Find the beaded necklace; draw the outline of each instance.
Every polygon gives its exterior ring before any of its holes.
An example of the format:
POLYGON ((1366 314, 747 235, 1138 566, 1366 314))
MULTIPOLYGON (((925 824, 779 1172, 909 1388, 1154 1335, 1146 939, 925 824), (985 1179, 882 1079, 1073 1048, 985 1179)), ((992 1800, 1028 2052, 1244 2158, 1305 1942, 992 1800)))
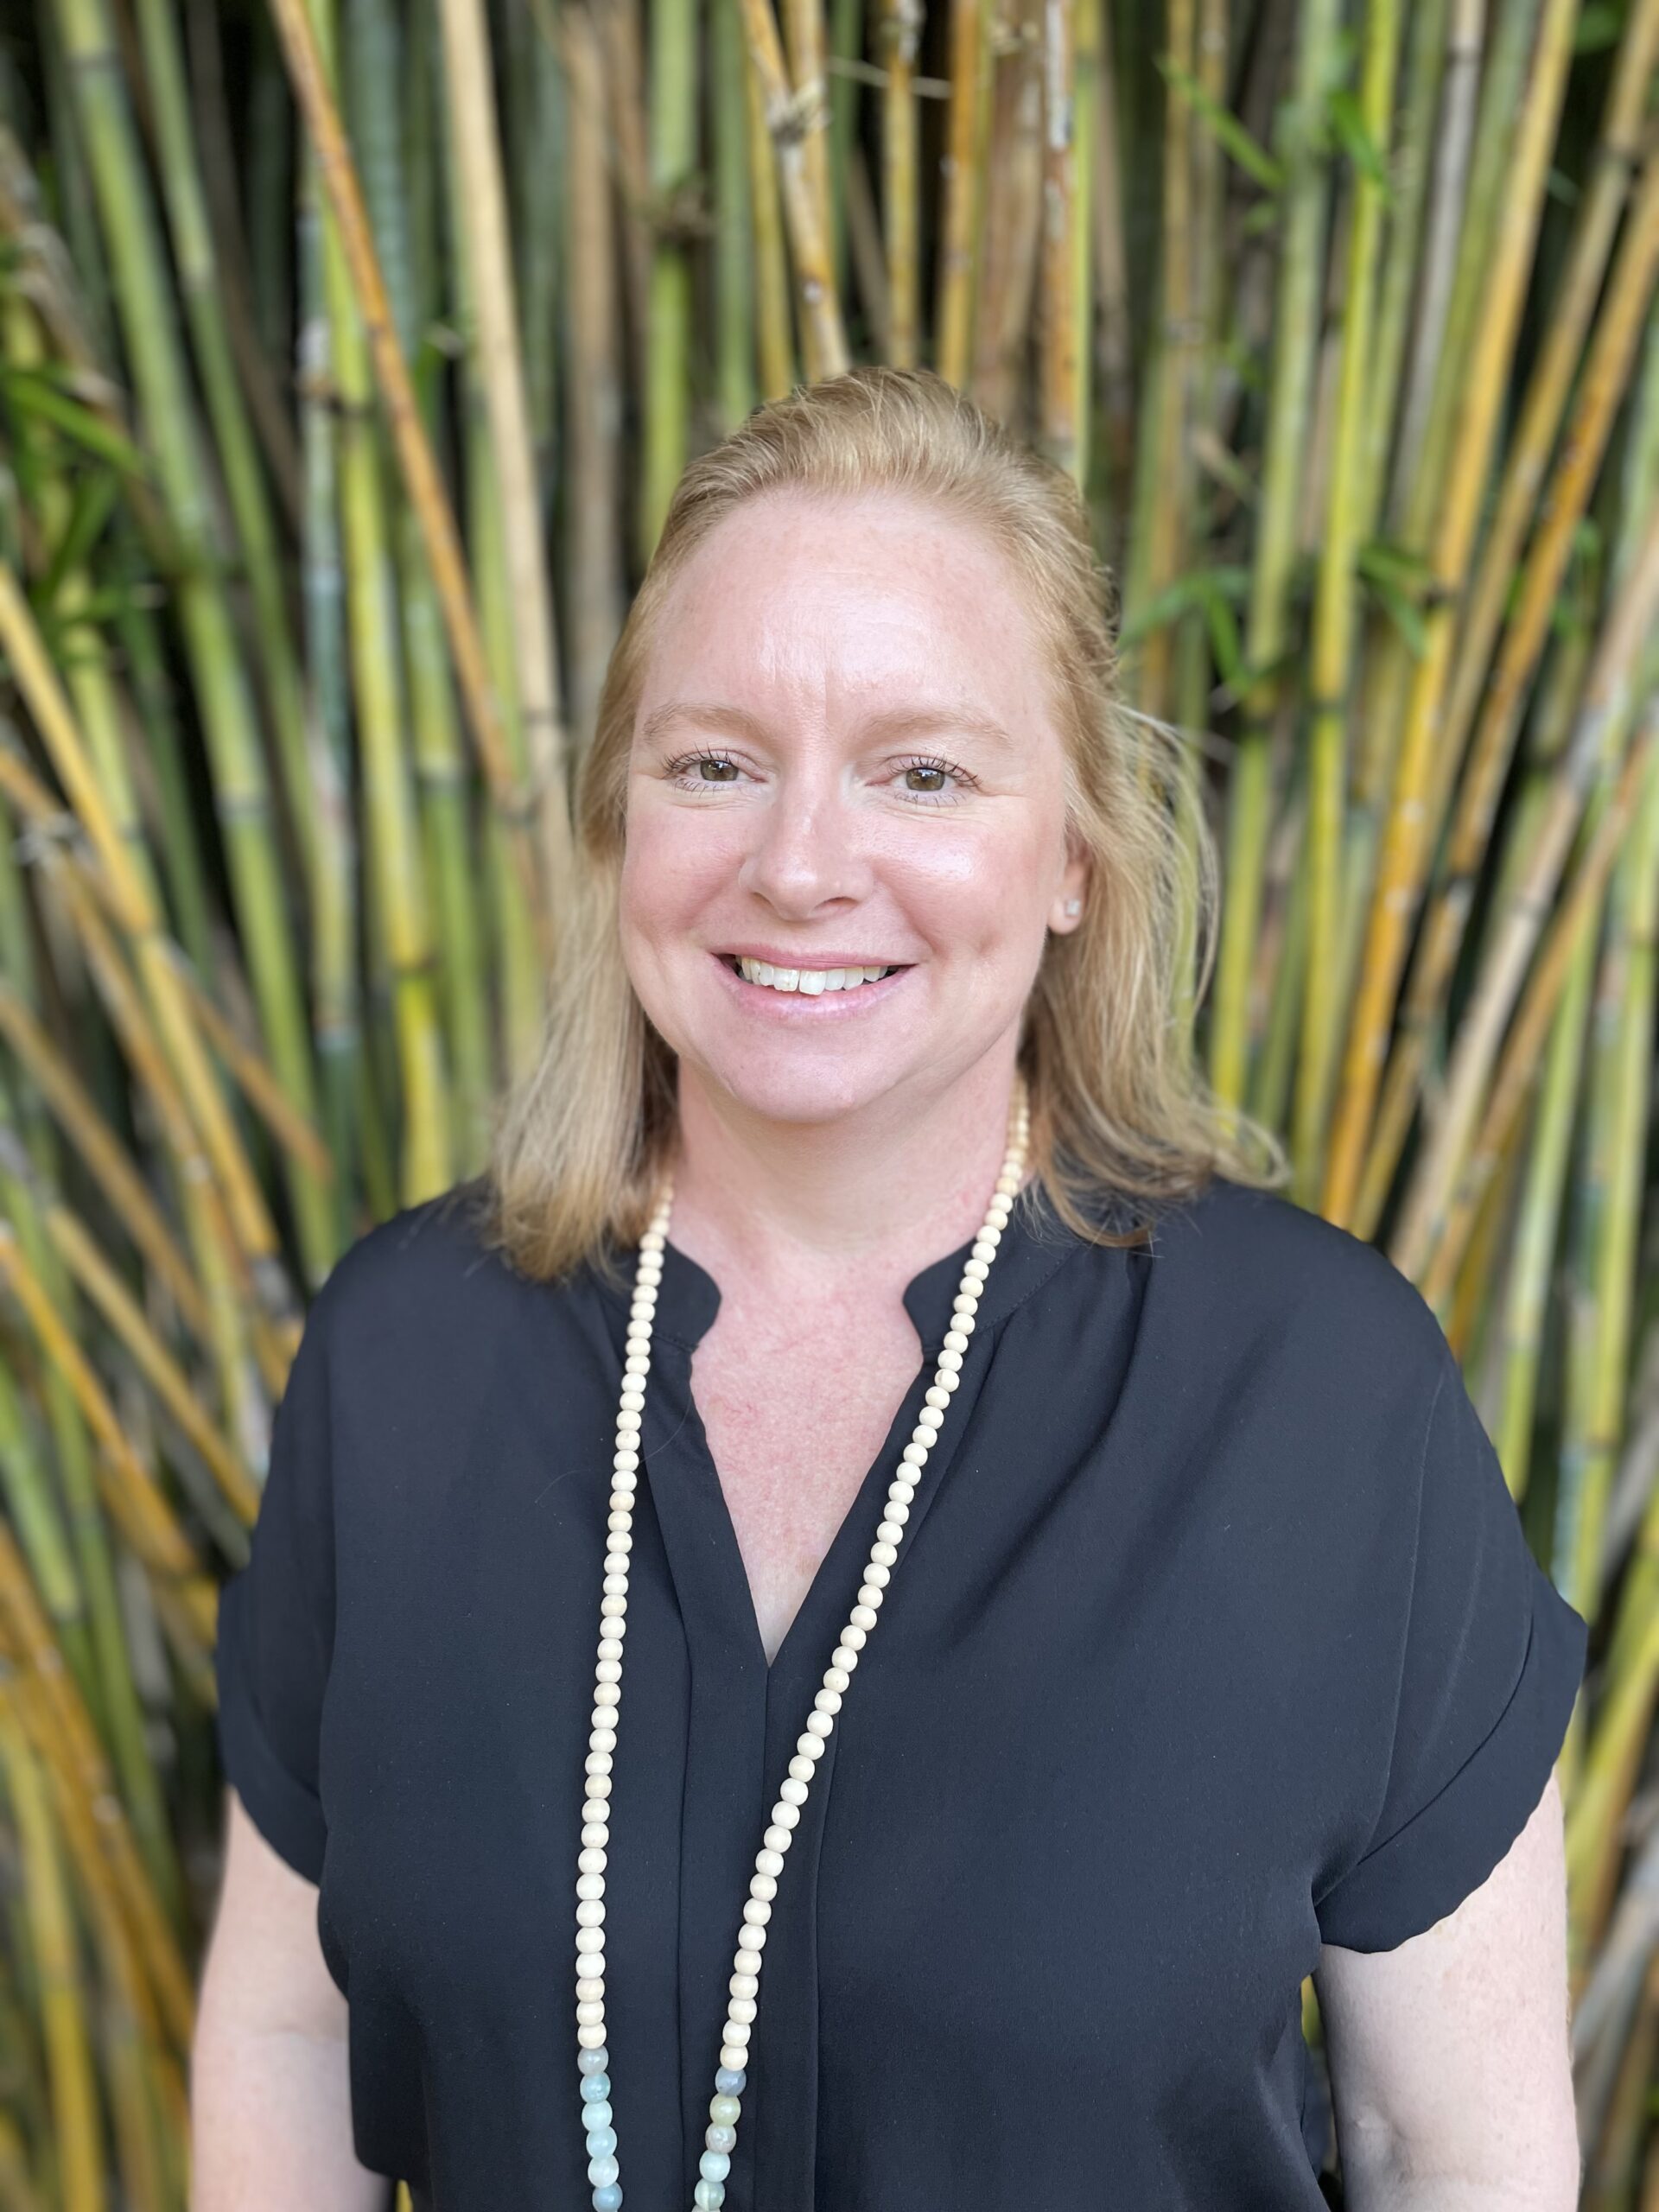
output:
MULTIPOLYGON (((1023 1078, 1017 1075, 1010 1108, 1008 1147, 987 1214, 964 1268, 931 1385, 889 1491, 855 1604, 824 1674, 766 1827, 742 1911, 709 2116, 693 2202, 698 2212, 716 2212, 725 2202, 772 1900, 813 1775, 886 1593, 920 1475, 958 1381, 984 1282, 1023 1178, 1029 1135, 1028 1099, 1023 1078)), ((652 1325, 672 1201, 672 1177, 665 1180, 640 1247, 628 1325, 618 1418, 576 1890, 576 2012, 582 2106, 594 2212, 619 2212, 623 2201, 605 2026, 604 1898, 612 1780, 620 1699, 632 1516, 652 1325)))

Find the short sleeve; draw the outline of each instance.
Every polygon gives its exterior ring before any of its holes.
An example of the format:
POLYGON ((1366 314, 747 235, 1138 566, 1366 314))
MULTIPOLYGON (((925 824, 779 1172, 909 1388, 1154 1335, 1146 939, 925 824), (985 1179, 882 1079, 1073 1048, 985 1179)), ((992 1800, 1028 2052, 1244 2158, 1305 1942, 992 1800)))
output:
POLYGON ((286 1861, 314 1885, 321 1881, 326 1832, 319 1788, 319 1721, 334 1643, 334 1559, 327 1356, 323 1337, 327 1290, 314 1300, 274 1417, 266 1476, 247 1561, 219 1591, 215 1665, 218 1695, 217 1737, 222 1768, 261 1833, 286 1861))
POLYGON ((1507 1853, 1541 1796, 1560 1749, 1583 1675, 1588 1628, 1533 1557, 1496 1452, 1470 1399, 1455 1357, 1442 1338, 1443 1357, 1425 1433, 1414 1557, 1391 1757, 1379 1816, 1361 1854, 1314 1902, 1324 1942, 1363 1952, 1389 1949, 1443 1919, 1480 1885, 1507 1853))

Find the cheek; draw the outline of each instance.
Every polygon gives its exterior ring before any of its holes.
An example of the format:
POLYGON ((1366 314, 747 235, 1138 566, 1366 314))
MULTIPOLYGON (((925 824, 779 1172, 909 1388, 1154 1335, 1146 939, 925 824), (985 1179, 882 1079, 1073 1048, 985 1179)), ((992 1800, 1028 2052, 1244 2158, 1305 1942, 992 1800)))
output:
POLYGON ((620 915, 623 927, 646 937, 684 924, 728 879, 738 861, 727 849, 731 841, 720 836, 717 824, 645 811, 627 823, 620 887, 620 915))
POLYGON ((1023 957, 1028 936, 1046 924, 1050 870, 1045 842, 1036 830, 983 823, 908 841, 890 854, 890 880, 918 923, 941 944, 954 944, 989 955, 1000 950, 1023 957))

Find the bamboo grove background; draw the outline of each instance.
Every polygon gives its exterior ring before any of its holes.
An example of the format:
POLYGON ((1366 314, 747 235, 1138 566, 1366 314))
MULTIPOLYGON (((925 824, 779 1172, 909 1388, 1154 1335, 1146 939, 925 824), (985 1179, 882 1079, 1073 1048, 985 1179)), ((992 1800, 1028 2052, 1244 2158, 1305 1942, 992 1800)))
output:
POLYGON ((1127 697, 1188 734, 1182 755, 1225 854, 1224 922, 1193 1046, 1217 1090, 1284 1134, 1298 1200, 1382 1245, 1430 1298, 1459 1351, 1537 1554, 1592 1628, 1588 1679, 1564 1750, 1578 2092, 1589 2206, 1659 2211, 1659 1310, 1653 1123, 1659 861, 1659 0, 14 0, 0 50, 0 2212, 184 2208, 193 1987, 219 1877, 212 1662, 217 1582, 245 1557, 275 1402, 308 1294, 360 1229, 479 1167, 489 1099, 531 1054, 570 882, 568 793, 611 645, 682 464, 765 397, 862 358, 928 365, 969 390, 1084 483, 1119 588, 1127 697))

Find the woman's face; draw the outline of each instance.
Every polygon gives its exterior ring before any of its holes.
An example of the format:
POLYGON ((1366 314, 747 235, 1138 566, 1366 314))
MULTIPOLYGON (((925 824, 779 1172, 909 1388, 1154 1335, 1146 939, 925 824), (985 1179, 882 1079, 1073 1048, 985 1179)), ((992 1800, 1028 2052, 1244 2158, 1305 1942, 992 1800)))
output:
POLYGON ((883 493, 836 500, 772 493, 729 515, 700 546, 664 601, 645 672, 630 759, 620 918, 625 959, 642 1005, 690 1076, 769 1119, 817 1123, 893 1097, 919 1109, 1001 1046, 1011 1071, 1020 1022, 1049 931, 1076 928, 1065 901, 1084 895, 1085 860, 1067 858, 1061 740, 1051 720, 1040 656, 1014 575, 988 539, 920 503, 883 493), (836 974, 868 968, 894 970, 875 982, 836 974))

